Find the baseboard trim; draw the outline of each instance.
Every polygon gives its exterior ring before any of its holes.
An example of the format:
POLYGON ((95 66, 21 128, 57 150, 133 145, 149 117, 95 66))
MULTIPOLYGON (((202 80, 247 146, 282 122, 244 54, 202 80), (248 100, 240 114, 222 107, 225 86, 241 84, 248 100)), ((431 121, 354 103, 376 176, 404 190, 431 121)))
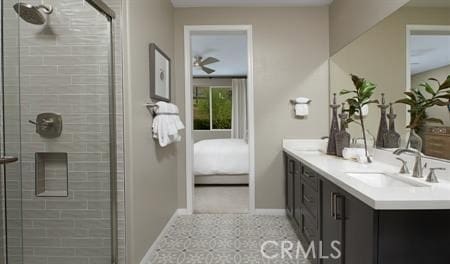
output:
POLYGON ((255 209, 253 213, 253 214, 258 215, 268 215, 285 216, 286 214, 286 213, 285 209, 255 209))
POLYGON ((151 264, 150 259, 151 255, 156 248, 156 246, 162 239, 163 238, 165 233, 167 233, 168 230, 175 220, 177 216, 181 215, 185 215, 187 211, 187 209, 177 209, 169 220, 165 226, 162 230, 157 238, 147 252, 141 261, 140 264, 151 264))
POLYGON ((186 208, 179 208, 177 211, 177 215, 191 215, 192 213, 193 212, 188 212, 190 211, 186 208))

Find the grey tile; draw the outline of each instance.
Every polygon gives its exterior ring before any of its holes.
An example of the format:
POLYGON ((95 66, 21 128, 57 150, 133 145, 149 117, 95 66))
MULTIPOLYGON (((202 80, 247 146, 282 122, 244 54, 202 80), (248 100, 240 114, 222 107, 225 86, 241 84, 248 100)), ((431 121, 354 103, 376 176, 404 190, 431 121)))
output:
POLYGON ((167 232, 155 247, 155 251, 151 252, 150 263, 169 263, 173 264, 196 263, 256 263, 260 264, 265 263, 292 263, 305 264, 310 263, 302 257, 290 259, 280 259, 282 258, 268 259, 264 258, 260 251, 263 243, 267 240, 283 241, 288 240, 296 243, 297 241, 294 230, 291 227, 286 217, 278 216, 260 216, 241 214, 229 214, 227 215, 202 215, 180 216, 176 219, 174 224, 170 226, 167 232))

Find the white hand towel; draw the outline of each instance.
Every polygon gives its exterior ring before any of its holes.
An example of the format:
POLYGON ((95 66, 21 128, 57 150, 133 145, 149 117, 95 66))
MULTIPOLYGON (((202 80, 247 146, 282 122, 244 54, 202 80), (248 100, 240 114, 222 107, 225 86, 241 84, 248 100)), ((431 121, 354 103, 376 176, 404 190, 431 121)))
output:
POLYGON ((164 147, 174 142, 178 142, 181 140, 181 136, 179 134, 179 130, 184 129, 184 126, 180 119, 178 109, 176 105, 170 104, 163 102, 157 102, 158 107, 155 111, 156 115, 153 120, 152 131, 153 129, 153 137, 159 140, 160 147, 164 147))
POLYGON ((308 103, 310 102, 310 99, 305 97, 299 97, 294 101, 296 102, 295 107, 295 112, 296 116, 302 116, 300 117, 308 116, 309 114, 309 107, 308 103))
POLYGON ((302 116, 302 117, 310 115, 309 114, 309 106, 306 104, 296 104, 295 107, 295 112, 296 116, 302 116))

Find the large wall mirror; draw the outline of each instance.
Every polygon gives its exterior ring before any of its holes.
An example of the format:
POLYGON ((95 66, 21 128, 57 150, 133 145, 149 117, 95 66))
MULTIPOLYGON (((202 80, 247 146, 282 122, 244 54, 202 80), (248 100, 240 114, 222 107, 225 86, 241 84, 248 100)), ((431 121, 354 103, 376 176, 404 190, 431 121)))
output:
MULTIPOLYGON (((354 41, 335 54, 330 61, 330 96, 336 93, 338 102, 343 102, 349 95, 339 95, 340 90, 352 88, 353 84, 349 75, 355 74, 376 84, 377 88, 373 98, 381 101, 383 93, 387 105, 405 97, 404 92, 412 89, 419 89, 424 96, 428 98, 432 96, 421 84, 427 82, 437 91, 439 84, 428 79, 433 78, 443 83, 450 74, 450 0, 413 0, 366 32, 354 41)), ((450 160, 450 109, 447 105, 429 107, 426 112, 428 118, 433 118, 434 122, 426 122, 415 130, 423 141, 422 152, 431 157, 450 160), (440 119, 443 123, 436 123, 435 119, 440 119)), ((393 110, 396 115, 395 123, 397 132, 401 135, 401 145, 405 146, 408 140, 410 119, 409 107, 404 104, 393 104, 393 110)), ((369 136, 369 144, 374 145, 376 140, 380 124, 381 114, 380 107, 376 104, 371 104, 369 108, 365 121, 369 136)), ((349 131, 354 139, 360 138, 362 133, 360 126, 356 124, 350 124, 349 131)), ((449 99, 441 99, 447 102, 449 99)))

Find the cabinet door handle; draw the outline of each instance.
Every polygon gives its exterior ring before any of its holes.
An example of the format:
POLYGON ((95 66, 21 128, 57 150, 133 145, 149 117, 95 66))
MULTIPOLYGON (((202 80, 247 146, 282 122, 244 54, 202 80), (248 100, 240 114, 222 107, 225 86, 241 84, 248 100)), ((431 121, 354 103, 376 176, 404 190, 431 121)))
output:
POLYGON ((9 163, 13 163, 19 160, 18 159, 18 158, 14 156, 4 156, 0 157, 0 165, 8 164, 9 163))
POLYGON ((336 194, 334 200, 334 204, 335 220, 344 220, 345 218, 345 197, 343 196, 344 195, 336 194), (338 209, 338 201, 340 201, 340 209, 338 213, 337 207, 338 209))
POLYGON ((331 217, 335 219, 336 219, 335 214, 336 216, 335 211, 336 213, 335 209, 336 211, 335 205, 335 201, 336 193, 332 192, 331 193, 330 197, 331 196, 330 206, 331 210, 331 217))

